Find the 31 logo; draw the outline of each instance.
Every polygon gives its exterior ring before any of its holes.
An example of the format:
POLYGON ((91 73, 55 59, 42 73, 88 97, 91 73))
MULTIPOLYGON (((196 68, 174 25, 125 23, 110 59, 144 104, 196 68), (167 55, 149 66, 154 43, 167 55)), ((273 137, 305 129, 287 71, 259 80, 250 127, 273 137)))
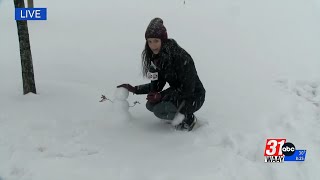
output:
POLYGON ((296 150, 296 148, 294 144, 290 142, 286 142, 286 139, 267 139, 264 152, 265 160, 265 162, 273 162, 278 163, 285 161, 304 161, 306 153, 306 150, 296 150))
POLYGON ((281 148, 284 144, 286 141, 286 139, 267 139, 266 143, 264 156, 281 156, 283 155, 281 149, 281 148))

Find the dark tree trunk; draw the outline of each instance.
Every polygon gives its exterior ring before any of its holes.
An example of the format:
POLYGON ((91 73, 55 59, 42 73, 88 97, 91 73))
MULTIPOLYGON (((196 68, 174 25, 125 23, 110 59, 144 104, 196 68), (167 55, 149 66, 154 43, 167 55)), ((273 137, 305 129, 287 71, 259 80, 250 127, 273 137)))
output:
POLYGON ((32 0, 27 0, 28 4, 28 8, 34 8, 34 1, 32 0))
MULTIPOLYGON (((31 92, 35 94, 36 94, 36 89, 35 84, 33 67, 31 51, 30 47, 30 43, 28 30, 27 21, 16 20, 17 24, 17 25, 19 41, 22 72, 23 86, 23 93, 26 94, 31 92)), ((24 0, 14 0, 15 9, 16 8, 23 8, 25 7, 24 2, 24 0)))

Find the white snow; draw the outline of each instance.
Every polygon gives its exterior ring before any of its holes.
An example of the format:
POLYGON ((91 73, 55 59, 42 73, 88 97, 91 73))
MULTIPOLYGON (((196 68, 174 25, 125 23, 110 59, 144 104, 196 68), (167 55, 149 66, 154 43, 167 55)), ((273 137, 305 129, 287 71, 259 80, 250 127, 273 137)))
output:
POLYGON ((179 113, 177 113, 172 121, 172 125, 175 126, 181 123, 185 117, 183 114, 179 113))
POLYGON ((115 94, 114 96, 116 100, 120 100, 124 101, 122 100, 127 100, 128 96, 129 96, 129 92, 126 88, 120 87, 121 88, 116 88, 115 90, 115 94))
POLYGON ((14 20, 14 6, 12 0, 2 0, 0 7, 0 180, 55 180, 86 179, 175 180, 203 179, 244 180, 254 179, 265 180, 291 179, 296 180, 316 180, 320 178, 318 171, 320 167, 320 70, 320 53, 319 49, 320 35, 320 2, 316 0, 270 0, 266 1, 246 0, 227 0, 177 1, 168 0, 158 1, 143 0, 129 1, 110 1, 94 0, 90 1, 62 0, 51 1, 47 0, 35 1, 35 7, 48 7, 48 21, 28 21, 36 82, 38 94, 22 95, 21 67, 16 24, 14 20), (140 57, 145 43, 144 32, 153 17, 161 17, 168 31, 169 37, 173 38, 192 55, 199 75, 207 91, 206 102, 196 115, 204 125, 193 132, 179 132, 172 129, 171 125, 163 123, 145 108, 145 96, 130 95, 125 101, 132 107, 134 100, 142 103, 130 108, 125 117, 113 110, 113 103, 108 101, 100 102, 101 93, 114 100, 116 86, 126 82, 135 85, 149 82, 142 78, 140 57), (264 163, 264 148, 267 138, 285 138, 298 148, 307 150, 306 161, 276 164, 264 163))
POLYGON ((127 99, 129 95, 129 91, 127 89, 120 87, 122 88, 117 88, 115 89, 114 100, 110 102, 112 102, 113 108, 112 110, 113 114, 112 116, 116 122, 117 123, 128 123, 128 121, 132 118, 130 113, 129 110, 130 106, 128 101, 127 99))

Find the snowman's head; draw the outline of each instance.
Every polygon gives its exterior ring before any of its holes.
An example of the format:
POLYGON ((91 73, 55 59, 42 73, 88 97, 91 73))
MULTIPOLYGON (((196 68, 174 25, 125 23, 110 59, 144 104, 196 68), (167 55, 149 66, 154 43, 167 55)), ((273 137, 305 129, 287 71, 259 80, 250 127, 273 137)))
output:
POLYGON ((128 96, 129 96, 129 92, 126 88, 120 87, 121 88, 116 88, 115 95, 116 96, 114 96, 116 100, 127 100, 128 96))

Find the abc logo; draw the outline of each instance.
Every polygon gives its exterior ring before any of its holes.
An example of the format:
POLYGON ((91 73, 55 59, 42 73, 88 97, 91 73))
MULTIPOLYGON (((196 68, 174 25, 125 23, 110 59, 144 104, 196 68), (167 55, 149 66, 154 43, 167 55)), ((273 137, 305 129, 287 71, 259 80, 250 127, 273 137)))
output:
POLYGON ((292 143, 288 142, 286 143, 284 143, 281 149, 283 154, 286 156, 291 156, 293 155, 295 151, 295 147, 292 143))

